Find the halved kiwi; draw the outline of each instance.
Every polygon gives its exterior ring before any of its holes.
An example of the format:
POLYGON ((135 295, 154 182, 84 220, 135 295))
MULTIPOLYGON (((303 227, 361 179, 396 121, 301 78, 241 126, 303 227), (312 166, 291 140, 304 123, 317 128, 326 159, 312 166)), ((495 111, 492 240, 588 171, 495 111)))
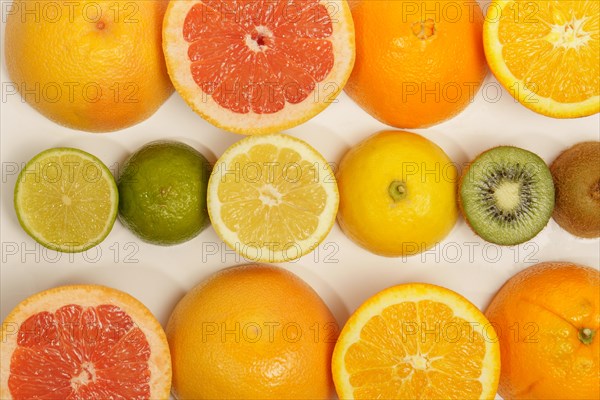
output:
POLYGON ((546 226, 552 214, 555 197, 552 175, 544 160, 532 152, 517 147, 501 146, 489 150, 479 155, 463 172, 459 188, 459 204, 465 219, 474 232, 487 241, 502 245, 516 245, 532 239, 546 226))
POLYGON ((593 238, 600 237, 600 141, 578 143, 563 152, 552 164, 550 169, 553 176, 556 190, 556 202, 553 216, 555 220, 562 228, 576 236, 586 238, 593 238))

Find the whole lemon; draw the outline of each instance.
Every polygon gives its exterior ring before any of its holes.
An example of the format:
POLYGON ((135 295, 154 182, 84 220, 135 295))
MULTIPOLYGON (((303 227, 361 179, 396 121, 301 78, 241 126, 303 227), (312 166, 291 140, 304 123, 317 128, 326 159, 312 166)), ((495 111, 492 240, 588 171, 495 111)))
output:
POLYGON ((414 255, 431 248, 448 234, 457 220, 457 201, 456 197, 457 173, 455 166, 443 150, 431 141, 417 134, 399 131, 382 131, 367 139, 346 153, 341 162, 337 175, 340 197, 338 220, 340 226, 349 238, 373 253, 386 256, 414 255))
POLYGON ((220 271, 191 290, 175 307, 166 329, 173 360, 173 393, 179 400, 224 399, 330 399, 333 394, 333 385, 331 373, 331 358, 338 332, 338 326, 331 312, 315 291, 295 275, 281 268, 262 265, 245 265, 220 271))
POLYGON ((136 124, 152 115, 173 91, 166 69, 161 46, 162 21, 168 0, 145 1, 141 0, 124 1, 88 0, 76 1, 41 1, 27 0, 13 3, 7 18, 5 42, 6 66, 11 79, 24 100, 49 119, 71 128, 94 132, 114 131, 136 124))

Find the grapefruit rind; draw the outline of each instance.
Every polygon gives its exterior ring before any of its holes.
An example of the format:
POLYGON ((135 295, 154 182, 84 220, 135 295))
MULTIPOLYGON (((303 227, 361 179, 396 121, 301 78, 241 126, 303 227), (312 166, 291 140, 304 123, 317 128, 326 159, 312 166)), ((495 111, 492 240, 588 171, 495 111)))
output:
POLYGON ((350 346, 359 341, 362 329, 373 316, 380 315, 385 308, 404 302, 416 302, 427 300, 441 303, 450 307, 456 317, 461 318, 474 324, 474 329, 485 329, 485 355, 483 361, 483 370, 480 379, 483 389, 479 399, 494 399, 498 387, 500 371, 500 351, 497 335, 482 312, 465 298, 457 293, 445 288, 431 284, 411 283, 388 288, 380 292, 363 303, 351 316, 346 323, 341 332, 332 356, 332 372, 337 393, 340 399, 354 399, 354 388, 350 382, 350 376, 345 364, 345 356, 350 346))
POLYGON ((54 312, 61 307, 70 304, 75 304, 85 307, 93 307, 105 304, 116 305, 131 317, 136 327, 143 332, 150 346, 151 354, 148 361, 150 373, 150 399, 165 400, 169 399, 171 384, 171 357, 166 336, 160 324, 149 310, 141 302, 125 292, 99 285, 68 285, 54 288, 40 292, 29 297, 17 305, 2 323, 0 349, 0 398, 9 400, 13 398, 8 388, 8 383, 12 355, 17 346, 17 329, 31 316, 41 312, 54 312))
POLYGON ((355 61, 354 27, 350 9, 346 0, 320 0, 320 3, 337 10, 336 14, 332 18, 333 33, 329 39, 333 45, 335 61, 332 71, 320 82, 315 82, 315 89, 306 99, 297 104, 286 103, 281 111, 271 114, 258 114, 251 111, 246 114, 235 113, 221 106, 199 88, 190 71, 190 63, 188 55, 189 43, 184 40, 182 30, 186 17, 193 6, 202 2, 198 0, 181 0, 170 2, 166 12, 163 27, 163 46, 168 72, 176 90, 192 109, 206 120, 219 128, 232 132, 245 135, 264 134, 281 131, 298 125, 309 120, 333 103, 345 85, 351 73, 355 61))
POLYGON ((548 97, 541 97, 528 88, 526 84, 511 72, 502 56, 502 45, 499 39, 499 17, 490 17, 490 13, 495 15, 508 6, 514 5, 514 0, 495 0, 488 8, 488 16, 485 20, 483 30, 485 52, 487 61, 494 75, 501 85, 514 96, 516 92, 519 103, 533 111, 546 116, 556 118, 578 118, 592 115, 600 112, 600 95, 593 96, 581 102, 573 103, 563 103, 548 97), (519 90, 513 90, 516 86, 519 90))
POLYGON ((339 326, 327 305, 309 284, 287 269, 271 265, 253 263, 223 269, 210 276, 188 292, 176 305, 166 326, 166 331, 173 355, 173 393, 177 399, 239 399, 306 400, 333 399, 333 384, 330 371, 331 355, 339 326), (229 334, 224 340, 220 334, 203 336, 200 332, 202 325, 215 323, 222 327, 257 327, 259 333, 263 328, 261 337, 250 338, 243 328, 239 341, 229 334), (301 328, 302 335, 289 339, 283 328, 289 323, 301 328), (313 337, 309 329, 318 326, 320 334, 313 337), (267 333, 267 325, 272 333, 267 333))
POLYGON ((285 134, 267 134, 256 136, 250 136, 236 143, 227 149, 215 164, 208 184, 207 197, 208 211, 212 225, 219 237, 232 249, 247 259, 253 262, 287 262, 309 253, 321 243, 329 233, 334 225, 339 203, 339 194, 334 173, 330 166, 320 153, 304 141, 285 134), (218 190, 221 180, 218 176, 223 167, 229 165, 238 154, 247 154, 251 147, 263 144, 268 144, 283 148, 290 148, 299 153, 303 161, 307 161, 321 168, 320 183, 326 192, 327 198, 326 204, 319 217, 318 228, 306 239, 295 242, 302 252, 292 259, 286 251, 272 251, 268 248, 258 248, 256 253, 240 240, 237 233, 229 229, 221 217, 221 203, 218 196, 218 190))
POLYGON ((91 154, 78 149, 77 148, 54 148, 43 151, 31 159, 19 175, 15 186, 14 197, 14 204, 16 215, 21 226, 30 237, 43 246, 52 250, 68 253, 82 252, 91 248, 102 242, 108 235, 112 229, 118 214, 118 201, 119 199, 117 186, 111 172, 101 160, 91 154), (97 166, 102 173, 102 181, 108 184, 110 191, 109 208, 110 206, 109 214, 102 229, 98 231, 97 235, 81 245, 56 243, 44 237, 42 233, 35 229, 34 224, 35 221, 31 221, 27 213, 22 211, 23 196, 27 195, 24 188, 23 178, 27 173, 31 173, 30 166, 34 166, 34 172, 36 163, 43 163, 45 159, 52 157, 60 157, 66 155, 75 156, 79 157, 85 162, 90 162, 97 166))

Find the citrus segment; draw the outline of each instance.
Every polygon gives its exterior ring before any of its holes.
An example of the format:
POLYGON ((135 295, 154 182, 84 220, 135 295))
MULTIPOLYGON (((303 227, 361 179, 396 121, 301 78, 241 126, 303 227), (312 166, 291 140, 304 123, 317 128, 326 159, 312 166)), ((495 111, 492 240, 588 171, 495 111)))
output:
POLYGON ((284 129, 309 119, 330 104, 344 85, 354 62, 354 32, 350 13, 345 0, 324 1, 312 0, 270 1, 240 1, 212 0, 171 2, 166 14, 163 36, 168 69, 178 91, 193 109, 217 126, 239 133, 266 133, 284 129))
POLYGON ((130 317, 118 307, 105 304, 85 309, 76 305, 68 305, 60 308, 55 313, 41 312, 31 316, 23 323, 18 333, 17 346, 11 359, 11 375, 8 382, 10 391, 15 399, 30 399, 40 395, 40 389, 45 386, 47 394, 51 392, 54 397, 66 399, 76 393, 82 397, 93 398, 107 398, 111 396, 123 395, 127 398, 149 398, 149 388, 147 381, 150 372, 147 364, 150 352, 149 344, 139 328, 135 328, 130 317), (130 364, 126 371, 121 371, 122 363, 130 364), (93 340, 93 346, 87 347, 86 340, 93 340), (128 381, 121 382, 124 372, 128 381))
POLYGON ((117 214, 118 200, 117 188, 112 174, 102 162, 91 154, 72 148, 54 148, 42 152, 29 161, 18 177, 14 197, 15 208, 19 221, 26 232, 42 245, 55 250, 67 252, 80 252, 92 247, 101 242, 111 230, 117 214))
POLYGON ((23 400, 36 398, 45 399, 75 399, 90 400, 104 398, 143 400, 168 398, 171 374, 169 353, 165 335, 157 321, 143 305, 129 295, 113 289, 92 285, 60 287, 36 294, 18 305, 2 324, 2 360, 0 394, 3 399, 23 400))
POLYGON ((309 252, 321 242, 330 230, 334 222, 338 204, 338 194, 335 179, 328 163, 316 151, 303 141, 281 134, 272 134, 242 140, 227 150, 217 162, 209 181, 208 196, 208 207, 212 223, 220 237, 231 247, 249 259, 274 262, 295 259, 309 252))
POLYGON ((266 3, 255 2, 250 5, 254 10, 250 11, 256 18, 254 27, 241 25, 235 18, 228 18, 219 12, 225 10, 214 9, 202 3, 193 6, 186 18, 183 30, 185 40, 191 43, 188 53, 191 62, 191 72, 195 82, 221 106, 238 113, 253 112, 259 114, 273 113, 282 109, 286 102, 297 103, 303 100, 314 90, 315 83, 320 81, 332 70, 334 57, 331 43, 328 39, 332 33, 332 22, 325 6, 318 3, 305 2, 299 11, 295 22, 283 17, 285 3, 266 3), (226 90, 240 85, 244 81, 255 83, 260 91, 270 82, 283 81, 282 85, 273 87, 272 98, 263 96, 250 85, 243 87, 239 99, 235 99, 236 92, 226 90), (220 65, 218 69, 214 68, 215 57, 230 60, 226 66, 220 65), (236 40, 236 36, 244 38, 243 42, 236 40), (268 56, 265 49, 270 48, 268 56), (206 16, 213 13, 213 18, 206 16), (315 14, 320 16, 312 19, 315 14))
POLYGON ((470 399, 493 398, 498 384, 499 366, 499 349, 494 331, 480 311, 461 296, 447 289, 427 284, 408 284, 389 288, 370 299, 355 312, 341 332, 333 357, 333 369, 334 379, 340 398, 372 399, 376 398, 397 399, 470 399))
POLYGON ((518 2, 504 0, 494 2, 490 7, 484 28, 484 40, 486 55, 492 71, 509 92, 528 108, 548 116, 565 118, 586 116, 596 113, 600 110, 600 67, 598 63, 600 52, 600 4, 596 1, 563 1, 559 2, 539 1, 518 2))

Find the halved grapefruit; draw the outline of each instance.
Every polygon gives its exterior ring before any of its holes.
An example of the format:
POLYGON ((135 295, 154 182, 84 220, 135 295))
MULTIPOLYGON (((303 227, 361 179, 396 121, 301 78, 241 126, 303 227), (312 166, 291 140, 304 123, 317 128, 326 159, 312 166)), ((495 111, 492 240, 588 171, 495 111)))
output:
POLYGON ((145 306, 130 295, 114 289, 96 285, 75 285, 58 287, 38 293, 21 302, 8 316, 2 324, 0 350, 0 398, 4 400, 28 400, 33 399, 56 400, 87 400, 110 399, 145 400, 168 399, 171 385, 171 360, 166 337, 159 323, 145 306))
POLYGON ((175 87, 191 108, 211 123, 223 129, 242 134, 270 133, 289 128, 310 119, 328 106, 343 88, 353 67, 355 55, 353 22, 346 0, 181 0, 170 2, 163 25, 163 44, 168 70, 175 87))

